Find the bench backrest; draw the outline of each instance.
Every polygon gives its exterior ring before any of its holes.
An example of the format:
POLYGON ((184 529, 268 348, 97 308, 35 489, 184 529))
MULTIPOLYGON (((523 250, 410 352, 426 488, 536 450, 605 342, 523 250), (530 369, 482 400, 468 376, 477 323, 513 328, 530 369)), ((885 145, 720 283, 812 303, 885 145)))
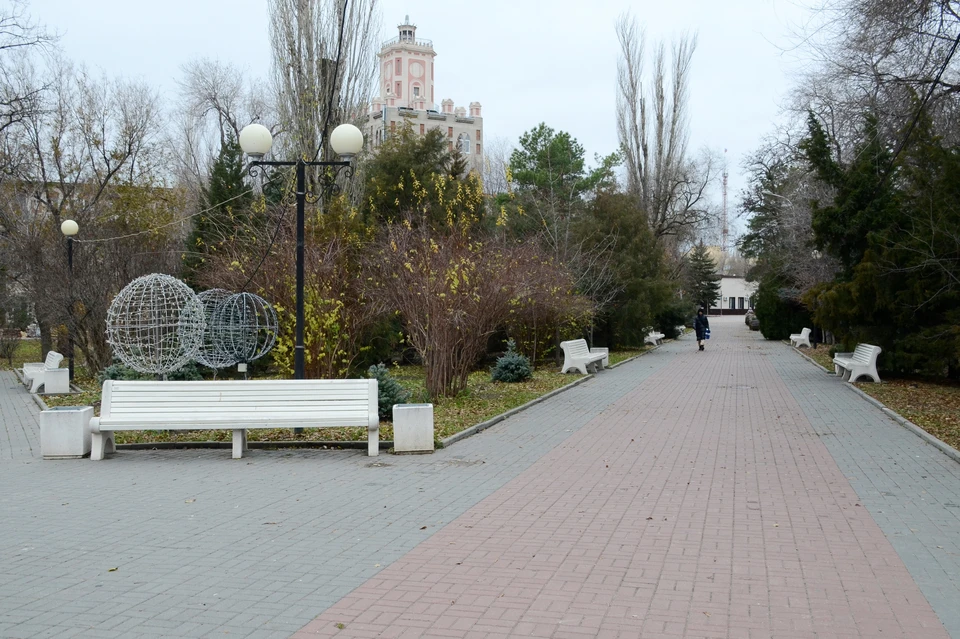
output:
POLYGON ((307 420, 326 426, 372 426, 378 423, 378 402, 377 381, 370 379, 347 380, 147 381, 106 380, 102 386, 101 423, 119 420, 143 423, 195 423, 211 420, 253 423, 307 420))
POLYGON ((805 339, 808 338, 811 332, 811 329, 806 327, 801 330, 800 334, 799 334, 801 339, 805 339))
POLYGON ((585 340, 583 339, 579 339, 561 342, 561 347, 568 356, 576 358, 589 357, 591 354, 585 340))
POLYGON ((862 364, 872 365, 875 362, 882 349, 878 346, 866 344, 858 344, 851 358, 852 361, 862 364))
POLYGON ((49 351, 45 359, 44 366, 45 368, 50 369, 58 368, 64 357, 63 355, 57 352, 53 351, 49 351))

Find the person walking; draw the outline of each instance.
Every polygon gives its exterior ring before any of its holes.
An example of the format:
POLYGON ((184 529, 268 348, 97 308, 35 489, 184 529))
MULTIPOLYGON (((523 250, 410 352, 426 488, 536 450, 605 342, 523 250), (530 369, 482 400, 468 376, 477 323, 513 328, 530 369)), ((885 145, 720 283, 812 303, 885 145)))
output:
POLYGON ((700 308, 694 322, 694 327, 699 346, 699 351, 704 351, 704 348, 706 337, 709 331, 709 321, 703 310, 700 308))

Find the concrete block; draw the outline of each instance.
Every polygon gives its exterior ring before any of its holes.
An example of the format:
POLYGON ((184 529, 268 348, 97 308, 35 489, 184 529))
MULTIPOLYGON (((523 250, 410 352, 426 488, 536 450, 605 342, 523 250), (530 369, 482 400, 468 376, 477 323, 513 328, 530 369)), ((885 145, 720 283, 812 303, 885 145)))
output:
POLYGON ((44 459, 57 459, 80 458, 90 454, 91 448, 91 434, 89 426, 90 421, 93 416, 93 407, 88 406, 52 407, 40 413, 41 452, 44 459))
POLYGON ((394 451, 399 453, 434 452, 434 429, 433 404, 398 404, 393 407, 394 451))

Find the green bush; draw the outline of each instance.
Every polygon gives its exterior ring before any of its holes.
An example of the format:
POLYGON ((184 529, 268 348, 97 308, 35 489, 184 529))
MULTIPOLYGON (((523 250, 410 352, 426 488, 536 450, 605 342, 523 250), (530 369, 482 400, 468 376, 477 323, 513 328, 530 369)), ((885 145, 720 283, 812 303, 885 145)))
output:
POLYGON ((767 340, 783 340, 788 339, 790 334, 797 333, 805 326, 810 327, 812 323, 810 314, 801 303, 795 300, 795 291, 785 288, 781 282, 773 278, 762 280, 755 295, 755 308, 756 316, 760 323, 760 331, 767 340))
POLYGON ((495 366, 491 369, 492 379, 499 382, 514 383, 521 382, 531 378, 533 374, 532 368, 528 358, 520 353, 516 352, 516 344, 514 340, 510 339, 507 344, 508 348, 507 352, 501 357, 497 359, 495 366))
POLYGON ((411 395, 390 373, 385 364, 379 363, 368 368, 367 377, 378 381, 378 412, 381 420, 392 421, 392 408, 394 404, 403 404, 408 402, 411 395))
MULTIPOLYGON (((159 376, 151 374, 147 374, 141 373, 126 365, 116 361, 115 363, 101 371, 98 375, 98 382, 101 386, 105 380, 156 380, 159 376)), ((196 363, 191 361, 178 370, 170 373, 166 376, 168 381, 194 381, 203 379, 202 375, 196 363)))

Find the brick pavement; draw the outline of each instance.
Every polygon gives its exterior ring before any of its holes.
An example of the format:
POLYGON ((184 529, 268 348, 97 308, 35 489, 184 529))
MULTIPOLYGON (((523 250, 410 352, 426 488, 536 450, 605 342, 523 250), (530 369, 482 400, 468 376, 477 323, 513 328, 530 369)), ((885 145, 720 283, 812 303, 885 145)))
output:
POLYGON ((251 450, 243 460, 231 460, 228 450, 124 451, 100 463, 87 460, 42 461, 39 457, 37 409, 9 373, 0 372, 0 402, 6 438, 0 458, 0 637, 77 636, 91 637, 176 636, 286 637, 518 474, 672 359, 656 352, 624 367, 617 368, 434 455, 368 457, 357 451, 301 450, 251 450))
MULTIPOLYGON (((873 468, 869 449, 855 446, 857 430, 848 432, 847 461, 822 434, 829 415, 810 396, 826 393, 834 416, 867 412, 866 423, 915 437, 780 344, 763 343, 738 320, 714 321, 714 337, 706 353, 696 353, 690 336, 617 368, 434 455, 368 458, 354 451, 253 451, 245 460, 231 460, 227 451, 124 451, 104 462, 41 462, 30 400, 0 373, 0 419, 0 470, 0 637, 260 636, 613 636, 764 637, 947 636, 920 589, 959 638, 942 606, 960 595, 947 563, 917 568, 890 534, 870 497, 844 464, 873 468)), ((956 474, 934 457, 922 457, 910 465, 937 468, 937 483, 956 492, 956 474)), ((946 501, 926 514, 947 535, 957 533, 946 501)), ((884 498, 906 522, 912 492, 884 498)), ((934 539, 926 530, 915 540, 930 554, 934 539)), ((872 470, 871 481, 882 484, 889 463, 872 470)))
MULTIPOLYGON (((901 560, 855 492, 772 362, 787 347, 761 343, 736 320, 715 321, 714 338, 705 353, 691 351, 692 343, 672 346, 673 360, 522 473, 304 627, 296 637, 877 637, 942 637, 948 635, 901 560)), ((836 395, 836 410, 858 410, 862 399, 836 395)), ((818 389, 840 381, 806 370, 818 389)))

